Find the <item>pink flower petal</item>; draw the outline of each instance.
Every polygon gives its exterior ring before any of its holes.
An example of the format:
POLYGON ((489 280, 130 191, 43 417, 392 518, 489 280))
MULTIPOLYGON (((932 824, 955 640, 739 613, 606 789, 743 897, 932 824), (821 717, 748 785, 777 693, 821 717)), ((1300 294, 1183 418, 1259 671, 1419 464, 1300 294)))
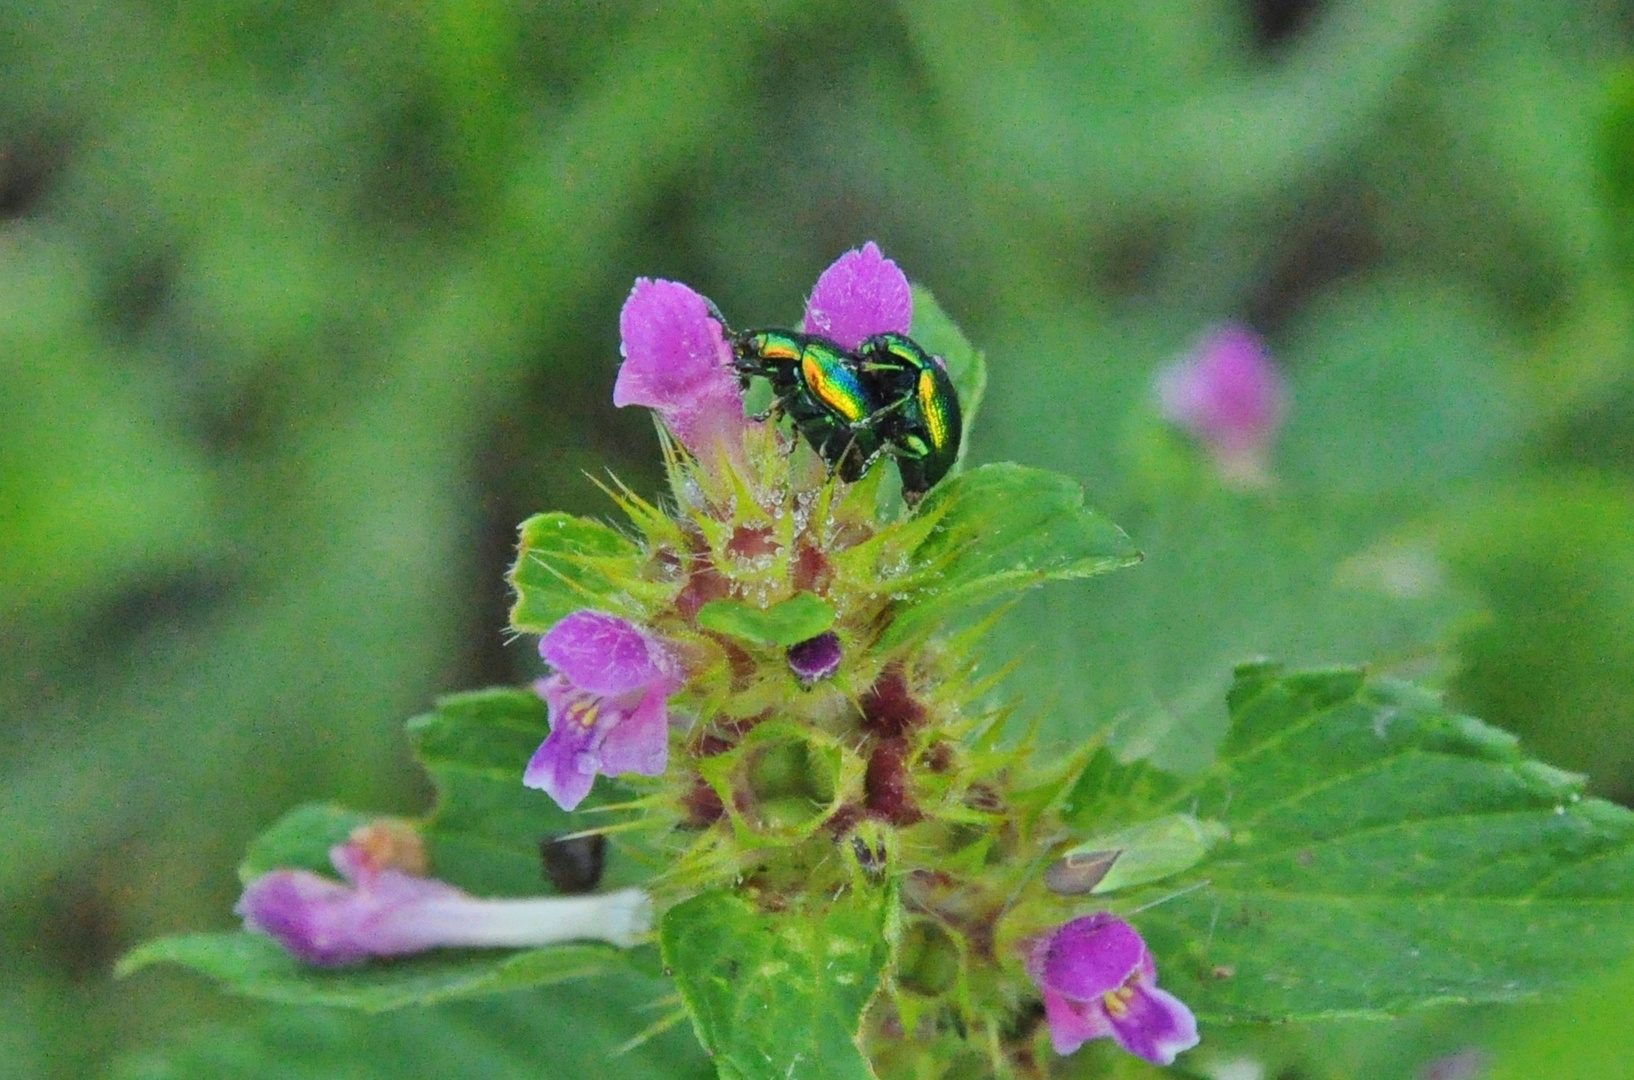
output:
POLYGON ((587 764, 584 740, 575 737, 574 725, 570 722, 554 729, 532 756, 523 774, 523 786, 544 791, 563 809, 570 811, 576 808, 591 791, 596 773, 593 767, 587 770, 583 766, 587 764))
POLYGON ((545 791, 564 809, 573 810, 591 791, 600 761, 597 748, 607 723, 615 717, 603 715, 609 704, 606 700, 577 687, 562 673, 535 682, 535 691, 547 701, 551 732, 531 758, 523 774, 524 786, 545 791))
POLYGON ((1053 1047, 1059 1055, 1068 1055, 1074 1052, 1086 1041, 1111 1035, 1113 1030, 1099 1003, 1089 1004, 1074 1001, 1046 988, 1043 993, 1047 1022, 1053 1047))
POLYGON ((249 883, 236 909, 248 928, 269 934, 305 964, 335 966, 355 963, 372 956, 390 956, 417 952, 437 944, 418 932, 412 915, 427 903, 464 898, 463 892, 441 881, 409 875, 387 867, 362 887, 347 886, 302 869, 276 869, 249 883))
POLYGON ((663 775, 667 762, 669 729, 666 694, 662 688, 656 686, 649 690, 635 708, 608 727, 600 746, 600 771, 608 775, 633 774, 651 776, 663 775))
POLYGON ((615 406, 641 405, 654 409, 677 439, 695 454, 702 454, 722 439, 732 443, 741 436, 745 424, 740 389, 732 364, 732 351, 707 299, 681 283, 639 278, 620 314, 623 359, 614 389, 615 406))
POLYGON ((270 935, 304 963, 327 966, 355 963, 369 954, 337 929, 337 923, 346 916, 346 902, 355 893, 352 888, 305 870, 281 869, 264 874, 249 884, 235 909, 244 919, 246 927, 270 935))
POLYGON ((846 349, 853 349, 868 337, 885 332, 908 333, 912 320, 912 297, 908 280, 896 264, 883 256, 877 245, 870 241, 862 249, 846 252, 820 275, 808 301, 804 324, 805 332, 827 338, 846 349))
POLYGON ((553 626, 542 638, 539 647, 542 658, 579 689, 598 695, 619 695, 657 683, 675 683, 676 666, 667 649, 634 624, 615 616, 593 611, 579 611, 568 615, 553 626))
POLYGON ((1040 985, 1078 1000, 1091 1000, 1120 987, 1136 972, 1147 952, 1144 942, 1129 924, 1106 912, 1072 920, 1060 927, 1040 943, 1041 954, 1037 963, 1040 985))
POLYGON ((1137 982, 1132 987, 1133 995, 1127 999, 1122 1012, 1112 1011, 1108 1015, 1112 1035, 1126 1051, 1162 1067, 1172 1064, 1178 1053, 1197 1045, 1200 1040, 1194 1015, 1179 999, 1155 986, 1137 982))
POLYGON ((604 613, 580 610, 559 621, 541 640, 541 655, 558 670, 535 684, 535 691, 547 702, 551 732, 530 760, 523 774, 524 786, 545 790, 563 809, 572 810, 590 793, 596 774, 612 776, 624 774, 661 775, 667 763, 668 741, 667 698, 685 683, 680 662, 667 645, 627 621, 604 613))
POLYGON ((235 910, 244 918, 246 929, 270 935, 302 962, 317 966, 340 966, 375 957, 402 956, 444 946, 527 948, 573 940, 603 940, 628 948, 650 929, 651 905, 645 894, 633 889, 597 897, 498 899, 477 899, 446 882, 378 862, 379 852, 364 851, 380 838, 354 838, 330 851, 335 866, 354 868, 376 862, 372 872, 347 885, 302 869, 280 867, 249 882, 235 910))
POLYGON ((1142 938, 1127 922, 1104 912, 1071 920, 1036 940, 1027 954, 1026 971, 1040 988, 1052 1043, 1059 1054, 1071 1054, 1086 1040, 1113 1036, 1126 1051, 1161 1065, 1169 1065, 1178 1053, 1198 1044, 1196 1020, 1183 1002, 1156 987, 1156 967, 1142 938))

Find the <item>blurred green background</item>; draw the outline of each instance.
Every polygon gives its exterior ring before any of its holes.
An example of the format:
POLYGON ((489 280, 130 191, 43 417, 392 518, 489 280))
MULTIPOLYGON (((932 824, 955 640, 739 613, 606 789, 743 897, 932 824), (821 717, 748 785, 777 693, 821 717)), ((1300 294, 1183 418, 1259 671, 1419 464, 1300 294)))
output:
MULTIPOLYGON (((619 307, 637 274, 686 280, 742 324, 792 322, 816 274, 843 250, 875 238, 987 349, 992 381, 974 452, 1068 471, 1148 550, 1148 564, 1107 584, 1038 595, 1007 636, 1026 656, 1016 692, 1066 740, 1103 728, 1178 768, 1206 759, 1230 663, 1263 652, 1299 661, 1365 661, 1423 678, 1614 798, 1634 798, 1634 80, 1634 6, 1623 0, 1199 0, 1010 4, 425 0, 397 3, 117 1, 0 7, 0 761, 0 1077, 93 1077, 119 1055, 255 1011, 180 973, 111 982, 112 959, 147 936, 230 923, 242 843, 289 804, 314 798, 413 813, 427 798, 398 732, 437 693, 532 676, 530 643, 506 641, 502 579, 518 521, 537 508, 608 512, 588 476, 609 468, 646 493, 660 484, 651 420, 611 408, 619 307), (1155 419, 1150 380, 1214 321, 1242 318, 1266 335, 1293 388, 1270 491, 1233 493, 1155 419)), ((1426 1061, 1485 1037, 1487 1014, 1447 1014, 1428 1025, 1220 1037, 1292 1063, 1281 1076, 1418 1076, 1426 1061)))

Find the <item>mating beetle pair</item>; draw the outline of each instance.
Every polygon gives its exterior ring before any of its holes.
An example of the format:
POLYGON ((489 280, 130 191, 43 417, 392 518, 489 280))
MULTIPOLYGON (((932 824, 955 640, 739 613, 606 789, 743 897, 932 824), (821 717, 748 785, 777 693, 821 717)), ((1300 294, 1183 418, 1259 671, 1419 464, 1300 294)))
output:
POLYGON ((825 462, 849 483, 858 479, 884 454, 897 458, 904 497, 912 504, 947 474, 957 460, 962 432, 958 396, 943 363, 904 335, 888 333, 871 336, 851 352, 822 337, 780 330, 757 330, 728 334, 740 380, 758 376, 768 380, 779 408, 825 462))

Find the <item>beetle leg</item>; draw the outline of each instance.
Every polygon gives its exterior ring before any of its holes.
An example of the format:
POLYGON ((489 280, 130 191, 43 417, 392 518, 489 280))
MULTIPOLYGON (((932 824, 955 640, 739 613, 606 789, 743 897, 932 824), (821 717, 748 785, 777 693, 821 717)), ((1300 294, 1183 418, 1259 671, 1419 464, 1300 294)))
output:
POLYGON ((703 297, 709 316, 721 326, 724 335, 729 339, 736 336, 730 327, 717 305, 707 297, 703 297))
POLYGON ((856 430, 871 430, 881 422, 903 408, 911 402, 911 396, 905 395, 896 401, 880 408, 852 425, 856 430))

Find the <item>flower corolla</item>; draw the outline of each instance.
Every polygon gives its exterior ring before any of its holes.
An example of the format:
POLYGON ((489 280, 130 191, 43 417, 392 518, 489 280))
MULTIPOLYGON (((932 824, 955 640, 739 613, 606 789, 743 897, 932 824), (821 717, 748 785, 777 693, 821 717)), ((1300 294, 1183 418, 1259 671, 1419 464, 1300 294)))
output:
POLYGON ((1059 1054, 1072 1054, 1087 1040, 1111 1036, 1126 1051, 1153 1063, 1168 1066, 1177 1054, 1196 1045, 1199 1040, 1195 1018, 1181 1000, 1158 988, 1155 965, 1143 939, 1127 922, 1105 912, 1073 919, 1035 940, 1026 960, 1027 973, 1041 990, 1052 1044, 1059 1054))
POLYGON ((685 683, 681 663, 669 645, 624 619, 596 611, 578 611, 560 620, 540 640, 540 654, 556 673, 538 681, 534 688, 547 702, 551 732, 525 767, 524 785, 546 791, 564 810, 574 810, 590 791, 596 775, 662 775, 668 760, 668 698, 685 683))

